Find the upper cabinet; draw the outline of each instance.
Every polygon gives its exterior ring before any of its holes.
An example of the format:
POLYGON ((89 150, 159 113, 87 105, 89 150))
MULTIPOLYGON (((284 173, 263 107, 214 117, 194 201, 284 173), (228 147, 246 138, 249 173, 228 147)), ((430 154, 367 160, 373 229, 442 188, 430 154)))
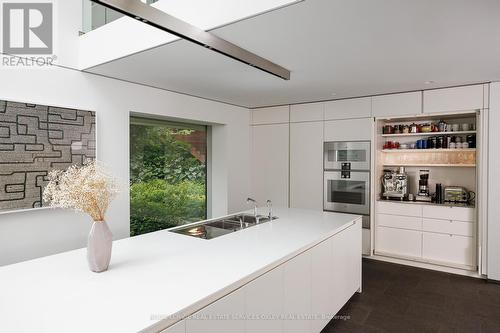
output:
POLYGON ((371 117, 371 97, 365 97, 363 98, 359 98, 349 99, 330 101, 325 103, 325 120, 349 119, 356 118, 362 118, 371 117))
POLYGON ((424 113, 441 113, 463 111, 469 111, 484 108, 484 84, 475 85, 441 89, 427 90, 423 92, 423 99, 424 105, 423 109, 424 113))
POLYGON ((290 110, 288 105, 284 106, 279 106, 275 107, 252 109, 252 125, 276 124, 279 123, 288 123, 290 119, 290 110))
POLYGON ((322 121, 324 118, 325 103, 322 102, 318 103, 309 103, 303 104, 291 105, 290 110, 290 122, 294 123, 294 122, 317 121, 322 121))
POLYGON ((414 116, 422 113, 422 94, 421 90, 416 92, 412 92, 395 94, 376 96, 372 97, 372 113, 373 117, 381 117, 404 116, 414 116))
POLYGON ((366 118, 362 119, 352 119, 328 121, 324 122, 324 142, 335 141, 369 141, 372 139, 373 127, 374 123, 372 118, 366 118))

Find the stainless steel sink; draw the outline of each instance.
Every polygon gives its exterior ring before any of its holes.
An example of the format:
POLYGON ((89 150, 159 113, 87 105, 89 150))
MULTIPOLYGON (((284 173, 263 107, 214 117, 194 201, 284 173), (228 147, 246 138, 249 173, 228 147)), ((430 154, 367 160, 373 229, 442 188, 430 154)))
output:
MULTIPOLYGON (((169 231, 181 234, 204 239, 210 239, 222 236, 226 234, 234 232, 254 226, 258 224, 269 222, 270 220, 268 216, 258 215, 256 216, 248 214, 239 214, 215 220, 199 222, 185 226, 181 226, 170 229, 169 231)), ((272 220, 278 219, 278 217, 273 217, 272 220)))

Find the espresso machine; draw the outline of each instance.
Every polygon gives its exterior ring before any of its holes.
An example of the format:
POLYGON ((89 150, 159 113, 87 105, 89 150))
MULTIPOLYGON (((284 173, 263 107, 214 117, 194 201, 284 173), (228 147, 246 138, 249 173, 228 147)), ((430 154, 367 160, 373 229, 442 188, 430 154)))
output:
POLYGON ((400 167, 397 171, 393 170, 384 170, 384 174, 382 180, 383 190, 382 197, 386 199, 394 199, 405 200, 408 196, 408 176, 406 172, 404 167, 400 167))
POLYGON ((416 201, 427 202, 431 202, 432 200, 432 196, 430 195, 429 186, 429 177, 430 171, 428 170, 420 170, 419 175, 419 187, 418 192, 415 198, 416 201))

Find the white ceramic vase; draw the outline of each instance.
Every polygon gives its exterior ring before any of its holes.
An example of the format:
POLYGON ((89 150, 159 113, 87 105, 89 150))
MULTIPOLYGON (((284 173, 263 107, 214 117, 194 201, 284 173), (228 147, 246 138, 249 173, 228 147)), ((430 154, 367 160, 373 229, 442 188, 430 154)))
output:
POLYGON ((88 237, 87 256, 89 269, 94 272, 102 272, 107 270, 110 262, 112 249, 112 238, 113 236, 106 222, 104 221, 95 221, 93 224, 88 237))

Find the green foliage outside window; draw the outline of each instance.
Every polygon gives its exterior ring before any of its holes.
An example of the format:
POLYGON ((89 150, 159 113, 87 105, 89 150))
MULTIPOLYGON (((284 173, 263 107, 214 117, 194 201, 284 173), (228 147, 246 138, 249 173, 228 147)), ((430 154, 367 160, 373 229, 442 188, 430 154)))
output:
POLYGON ((130 129, 130 182, 131 216, 130 235, 134 236, 204 219, 206 215, 206 174, 205 151, 199 152, 198 157, 193 155, 193 146, 187 139, 198 131, 193 129, 180 129, 173 126, 156 126, 137 124, 132 123, 130 129))

